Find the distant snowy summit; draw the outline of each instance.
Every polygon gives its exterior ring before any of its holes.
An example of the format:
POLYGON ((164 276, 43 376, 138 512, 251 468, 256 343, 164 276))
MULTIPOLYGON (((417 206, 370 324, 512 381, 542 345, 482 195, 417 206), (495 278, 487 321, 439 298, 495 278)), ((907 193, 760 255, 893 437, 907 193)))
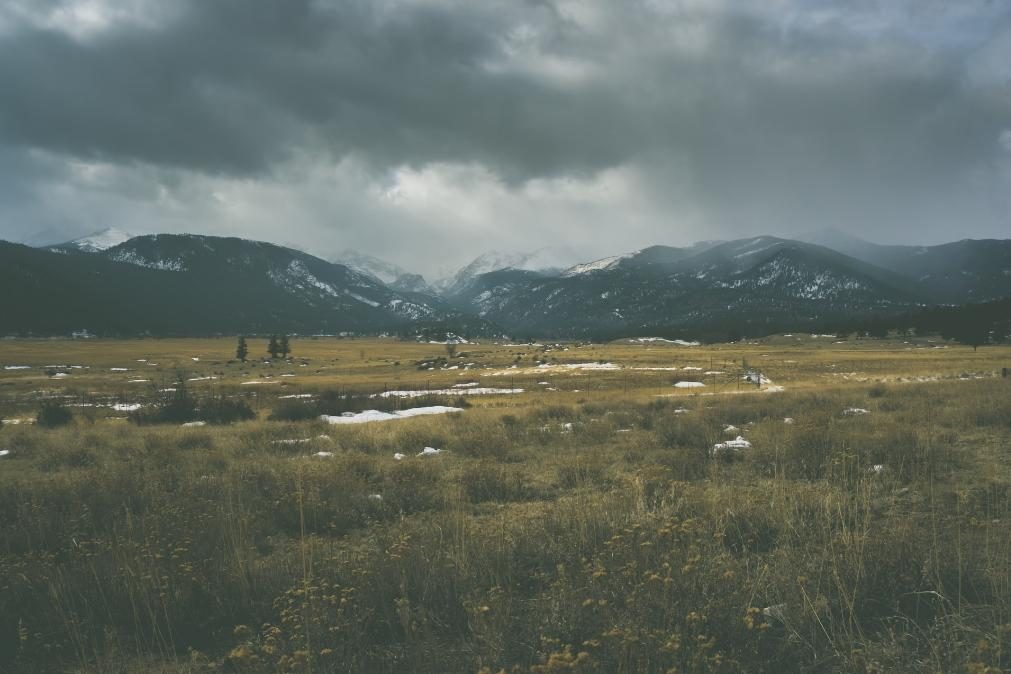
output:
POLYGON ((453 276, 436 282, 435 287, 447 295, 457 295, 468 289, 479 276, 506 269, 535 272, 546 275, 556 275, 577 261, 570 251, 549 247, 539 249, 530 253, 491 251, 484 253, 462 268, 453 276))
POLYGON ((90 253, 101 252, 130 240, 135 235, 113 227, 109 227, 55 246, 50 247, 62 251, 75 250, 90 253))
POLYGON ((359 272, 368 275, 394 289, 404 292, 412 292, 432 294, 433 290, 422 275, 406 271, 397 265, 370 255, 351 249, 346 249, 335 255, 327 258, 330 262, 342 265, 359 272))

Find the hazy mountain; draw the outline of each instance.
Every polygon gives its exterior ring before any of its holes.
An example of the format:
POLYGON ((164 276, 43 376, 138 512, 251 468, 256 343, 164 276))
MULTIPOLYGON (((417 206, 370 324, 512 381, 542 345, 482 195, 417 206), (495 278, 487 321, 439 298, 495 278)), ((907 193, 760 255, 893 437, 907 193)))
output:
POLYGON ((100 334, 194 334, 283 331, 305 333, 370 332, 452 321, 471 325, 471 321, 438 300, 418 294, 395 292, 370 276, 289 248, 240 239, 186 235, 154 235, 135 238, 96 254, 70 255, 13 244, 0 243, 0 283, 5 290, 0 309, 0 332, 60 333, 83 327, 100 334))
POLYGON ((827 240, 850 254, 812 243, 766 236, 681 247, 659 246, 565 267, 551 253, 482 255, 457 273, 440 297, 418 276, 371 256, 345 251, 342 265, 277 245, 240 239, 186 235, 143 235, 106 247, 127 234, 108 230, 55 248, 37 249, 15 244, 0 244, 0 282, 5 291, 0 302, 0 333, 63 333, 82 328, 105 334, 195 334, 281 331, 307 333, 451 330, 561 336, 609 336, 681 332, 687 336, 750 334, 822 326, 829 322, 905 314, 927 305, 963 303, 1011 296, 1011 241, 961 241, 939 246, 881 246, 850 237, 827 240))
POLYGON ((772 237, 761 237, 689 248, 651 247, 634 253, 575 267, 556 277, 510 270, 481 275, 454 300, 508 329, 547 334, 629 334, 660 329, 704 329, 717 325, 736 325, 743 331, 763 325, 801 325, 822 322, 843 316, 900 310, 914 305, 919 298, 906 279, 863 262, 819 246, 772 237))
POLYGON ((936 303, 958 303, 994 300, 1011 295, 1011 240, 977 240, 969 239, 932 246, 875 244, 835 230, 823 230, 804 237, 811 241, 904 276, 915 282, 929 301, 936 303))
POLYGON ((409 272, 394 264, 370 255, 350 249, 345 250, 329 259, 333 263, 340 264, 373 277, 396 290, 434 294, 434 291, 423 277, 419 274, 409 272))
POLYGON ((480 275, 506 269, 536 272, 541 275, 557 275, 573 263, 572 252, 555 248, 543 248, 529 253, 490 251, 479 256, 458 271, 454 276, 437 282, 436 288, 445 294, 451 296, 466 292, 475 279, 480 275))

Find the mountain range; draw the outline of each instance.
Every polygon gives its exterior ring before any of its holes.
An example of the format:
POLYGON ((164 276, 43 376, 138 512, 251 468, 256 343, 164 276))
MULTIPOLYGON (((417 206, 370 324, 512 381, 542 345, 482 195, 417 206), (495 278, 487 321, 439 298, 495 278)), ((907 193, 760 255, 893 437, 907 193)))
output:
POLYGON ((108 335, 254 333, 282 331, 291 333, 426 334, 445 330, 459 333, 573 337, 660 336, 729 336, 821 327, 861 317, 897 315, 925 306, 983 302, 1011 296, 1011 240, 966 240, 935 246, 885 246, 828 230, 794 240, 768 236, 700 243, 687 247, 658 246, 568 266, 559 263, 562 257, 545 250, 529 254, 490 253, 481 256, 452 276, 430 283, 419 275, 369 255, 347 250, 326 260, 287 247, 244 239, 189 235, 132 235, 109 229, 71 242, 40 248, 0 241, 0 282, 5 291, 0 302, 0 334, 64 334, 79 328, 108 335))

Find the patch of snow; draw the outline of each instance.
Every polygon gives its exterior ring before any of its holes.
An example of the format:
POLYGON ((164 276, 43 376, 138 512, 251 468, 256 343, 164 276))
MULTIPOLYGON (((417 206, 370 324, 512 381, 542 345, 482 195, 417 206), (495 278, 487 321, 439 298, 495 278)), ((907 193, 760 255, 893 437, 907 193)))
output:
POLYGON ((699 346, 702 344, 697 341, 688 341, 680 339, 676 339, 672 340, 664 338, 654 337, 645 337, 630 339, 629 342, 647 343, 664 343, 673 344, 681 346, 699 346))
POLYGON ((444 389, 420 390, 394 390, 372 395, 371 397, 380 397, 385 398, 394 397, 407 398, 420 397, 428 395, 487 395, 510 394, 522 393, 525 390, 521 388, 496 388, 480 387, 478 388, 468 388, 462 389, 458 388, 444 389))
POLYGON ((180 272, 184 270, 184 266, 181 260, 175 260, 171 259, 165 260, 160 259, 154 260, 143 257, 133 250, 120 250, 114 252, 109 256, 111 260, 124 263, 156 270, 167 271, 180 272))
POLYGON ((117 411, 123 411, 127 412, 134 411, 141 409, 143 405, 139 403, 116 403, 111 406, 111 408, 117 411))
POLYGON ((407 457, 406 456, 406 455, 398 452, 394 454, 394 459, 398 461, 400 461, 407 457))
POLYGON ((680 388, 684 389, 691 388, 698 388, 705 387, 705 384, 701 382, 689 381, 681 381, 674 384, 674 388, 680 388))
POLYGON ((733 440, 715 444, 711 453, 712 453, 713 457, 723 453, 727 453, 731 452, 736 453, 743 449, 747 449, 752 447, 751 443, 739 435, 733 440))
POLYGON ((848 408, 843 411, 843 414, 847 416, 855 416, 866 415, 870 413, 869 410, 861 408, 848 408))
POLYGON ((577 264, 562 272, 561 277, 570 277, 610 269, 616 266, 622 260, 631 255, 621 255, 608 257, 585 263, 577 264))
POLYGON ((4 370, 24 370, 31 369, 31 366, 23 365, 7 365, 9 366, 4 366, 4 370))
POLYGON ((187 428, 194 427, 201 427, 206 425, 206 421, 194 421, 190 422, 182 423, 181 427, 187 428))
POLYGON ((375 410, 368 410, 358 413, 348 412, 338 416, 321 415, 319 419, 330 424, 351 424, 404 419, 419 416, 444 414, 464 411, 460 408, 443 406, 431 406, 415 408, 388 413, 375 410))
POLYGON ((426 446, 422 451, 417 454, 418 457, 435 456, 439 454, 444 450, 426 446))

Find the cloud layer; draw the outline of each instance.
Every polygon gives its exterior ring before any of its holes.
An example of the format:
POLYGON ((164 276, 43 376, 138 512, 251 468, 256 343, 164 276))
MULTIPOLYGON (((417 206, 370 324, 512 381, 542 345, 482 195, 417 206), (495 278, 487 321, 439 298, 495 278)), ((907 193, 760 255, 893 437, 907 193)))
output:
POLYGON ((749 2, 722 0, 533 0, 472 3, 466 0, 194 0, 166 3, 149 0, 8 0, 0 15, 0 239, 66 238, 111 225, 134 232, 181 231, 249 236, 297 245, 323 255, 352 246, 432 275, 489 248, 569 247, 578 258, 613 253, 644 245, 763 233, 794 234, 832 226, 880 241, 935 242, 973 236, 1007 236, 1011 225, 1011 6, 1000 2, 772 0, 749 2))

